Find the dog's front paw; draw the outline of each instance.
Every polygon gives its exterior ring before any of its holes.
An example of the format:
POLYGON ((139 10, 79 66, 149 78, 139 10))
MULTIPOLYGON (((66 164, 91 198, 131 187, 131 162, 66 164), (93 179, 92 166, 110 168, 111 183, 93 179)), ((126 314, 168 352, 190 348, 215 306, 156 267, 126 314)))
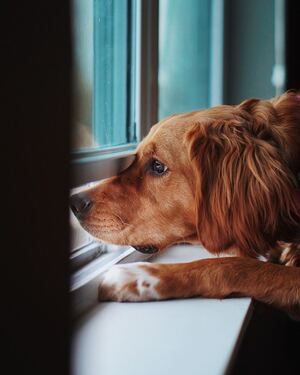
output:
POLYGON ((160 280, 156 275, 156 266, 148 263, 140 262, 141 263, 136 263, 121 265, 115 265, 101 275, 98 291, 98 297, 99 301, 142 301, 157 300, 161 298, 156 288, 160 280))

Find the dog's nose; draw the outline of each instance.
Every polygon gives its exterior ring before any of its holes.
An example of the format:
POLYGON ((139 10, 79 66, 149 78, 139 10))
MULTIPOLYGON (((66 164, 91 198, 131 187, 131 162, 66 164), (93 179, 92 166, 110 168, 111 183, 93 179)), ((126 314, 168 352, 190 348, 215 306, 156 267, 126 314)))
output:
POLYGON ((80 194, 75 194, 70 197, 70 206, 73 212, 78 219, 83 219, 91 208, 93 204, 93 203, 89 196, 85 193, 78 193, 80 194))

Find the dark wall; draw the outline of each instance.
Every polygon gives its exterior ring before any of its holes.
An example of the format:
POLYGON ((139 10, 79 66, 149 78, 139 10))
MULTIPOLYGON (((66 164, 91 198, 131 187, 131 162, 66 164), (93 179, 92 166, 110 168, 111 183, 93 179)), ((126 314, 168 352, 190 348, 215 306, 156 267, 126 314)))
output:
POLYGON ((297 0, 286 0, 286 53, 287 75, 287 89, 300 89, 300 46, 299 42, 300 38, 299 26, 300 18, 300 2, 297 0))
POLYGON ((68 1, 51 0, 47 1, 19 2, 7 1, 1 3, 1 53, 0 64, 2 97, 1 104, 1 216, 3 224, 1 226, 1 271, 2 280, 0 332, 4 350, 1 351, 1 372, 9 374, 54 375, 69 373, 69 323, 68 274, 68 207, 70 99, 70 26, 68 1))
POLYGON ((291 320, 286 314, 267 305, 257 302, 253 302, 253 313, 238 347, 232 359, 227 375, 280 375, 284 374, 289 375, 298 375, 299 371, 297 350, 298 346, 300 329, 300 323, 291 320))
MULTIPOLYGON (((274 38, 274 32, 275 0, 226 0, 225 5, 225 33, 224 94, 224 99, 226 104, 235 104, 246 98, 252 97, 269 98, 275 95, 275 89, 271 82, 273 68, 275 61, 274 38)), ((285 0, 285 28, 286 32, 285 39, 286 89, 300 89, 300 77, 299 38, 300 2, 297 0, 285 0)))
POLYGON ((224 85, 224 98, 226 104, 236 104, 245 99, 251 97, 258 97, 267 99, 275 95, 275 89, 271 82, 272 73, 275 60, 274 41, 274 0, 225 0, 225 46, 224 50, 225 54, 224 75, 225 80, 224 85))

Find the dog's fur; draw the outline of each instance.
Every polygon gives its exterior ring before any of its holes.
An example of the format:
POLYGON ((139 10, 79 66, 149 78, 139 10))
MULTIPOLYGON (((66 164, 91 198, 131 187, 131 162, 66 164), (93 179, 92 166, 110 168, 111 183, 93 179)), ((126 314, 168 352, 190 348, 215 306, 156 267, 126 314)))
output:
POLYGON ((201 296, 221 298, 232 295, 248 296, 284 309, 291 313, 300 314, 300 269, 296 267, 300 259, 300 209, 297 177, 300 171, 300 94, 289 92, 271 100, 249 99, 236 106, 224 106, 172 116, 153 126, 149 134, 138 146, 133 164, 118 176, 106 180, 87 192, 94 205, 81 223, 85 229, 99 239, 117 244, 142 246, 153 245, 161 250, 174 243, 186 242, 203 244, 210 253, 230 252, 234 257, 208 259, 184 264, 133 264, 129 266, 116 266, 104 274, 99 289, 99 298, 107 300, 133 301, 201 296), (162 176, 153 175, 150 165, 155 158, 169 168, 162 176), (262 257, 269 262, 257 260, 262 257))

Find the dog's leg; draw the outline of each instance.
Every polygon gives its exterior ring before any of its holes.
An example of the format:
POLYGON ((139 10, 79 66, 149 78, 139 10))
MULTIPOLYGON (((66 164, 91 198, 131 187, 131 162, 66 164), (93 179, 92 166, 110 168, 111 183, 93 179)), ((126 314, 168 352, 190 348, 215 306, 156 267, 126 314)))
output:
POLYGON ((114 266, 102 275, 99 290, 99 300, 130 301, 142 301, 201 296, 211 298, 222 298, 232 295, 248 296, 260 301, 276 306, 290 312, 300 312, 300 268, 283 266, 264 262, 249 258, 231 257, 227 258, 206 259, 188 263, 174 264, 162 264, 140 263, 114 266))

